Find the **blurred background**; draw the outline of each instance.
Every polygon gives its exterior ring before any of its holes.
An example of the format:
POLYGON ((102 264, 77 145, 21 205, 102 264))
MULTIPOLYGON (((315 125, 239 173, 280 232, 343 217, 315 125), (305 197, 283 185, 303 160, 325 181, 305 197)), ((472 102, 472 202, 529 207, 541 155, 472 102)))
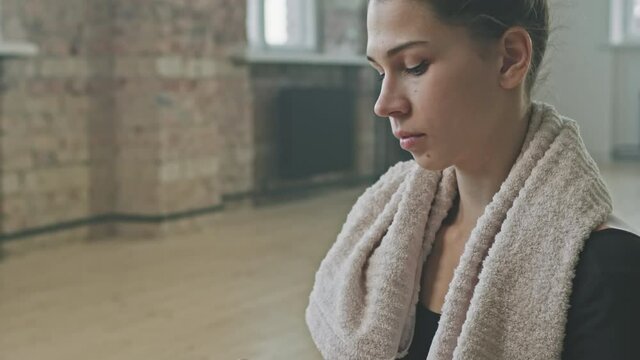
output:
MULTIPOLYGON (((376 72, 364 60, 366 0, 0 0, 0 360, 66 359, 320 359, 304 325, 304 311, 317 267, 337 234, 354 200, 390 166, 411 156, 399 148, 386 121, 372 114, 377 92, 376 72)), ((617 214, 631 226, 640 227, 640 0, 551 0, 553 31, 542 80, 533 98, 553 103, 561 113, 578 120, 586 146, 597 161, 612 192, 617 214)))

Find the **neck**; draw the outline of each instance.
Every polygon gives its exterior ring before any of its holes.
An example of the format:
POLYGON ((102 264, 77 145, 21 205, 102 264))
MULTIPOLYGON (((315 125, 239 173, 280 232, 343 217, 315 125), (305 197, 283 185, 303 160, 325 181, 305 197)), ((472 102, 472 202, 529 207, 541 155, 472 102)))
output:
POLYGON ((515 109, 505 114, 505 121, 500 122, 504 125, 497 134, 483 145, 482 151, 475 151, 480 156, 475 156, 462 163, 454 165, 459 195, 456 213, 453 218, 453 224, 469 231, 473 229, 479 217, 483 214, 486 207, 491 201, 508 175, 520 152, 525 138, 529 121, 531 106, 526 106, 515 109))

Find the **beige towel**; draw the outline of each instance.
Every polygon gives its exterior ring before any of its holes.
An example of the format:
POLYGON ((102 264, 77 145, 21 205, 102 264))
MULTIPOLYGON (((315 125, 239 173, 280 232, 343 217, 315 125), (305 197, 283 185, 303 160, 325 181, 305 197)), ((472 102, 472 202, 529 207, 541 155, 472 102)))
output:
MULTIPOLYGON (((478 359, 558 359, 561 355, 574 270, 585 241, 595 228, 606 220, 611 212, 611 200, 594 161, 588 154, 579 135, 577 124, 572 120, 561 116, 548 104, 534 102, 523 148, 514 166, 471 233, 445 298, 439 325, 428 356, 429 360, 478 359)), ((361 195, 350 212, 336 241, 320 265, 306 312, 306 319, 312 338, 326 360, 394 359, 405 355, 412 339, 422 269, 437 232, 457 193, 455 173, 451 167, 441 172, 425 170, 412 161, 397 163, 361 195)))

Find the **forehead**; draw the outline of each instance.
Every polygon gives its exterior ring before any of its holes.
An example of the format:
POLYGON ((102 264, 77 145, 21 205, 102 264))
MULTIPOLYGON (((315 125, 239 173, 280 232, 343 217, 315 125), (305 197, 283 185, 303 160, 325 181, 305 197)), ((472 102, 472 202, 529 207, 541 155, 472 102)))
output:
POLYGON ((371 0, 368 5, 367 18, 367 53, 372 53, 384 51, 396 44, 411 41, 428 41, 432 43, 436 43, 441 39, 451 36, 451 28, 438 20, 434 15, 428 5, 412 0, 371 0))

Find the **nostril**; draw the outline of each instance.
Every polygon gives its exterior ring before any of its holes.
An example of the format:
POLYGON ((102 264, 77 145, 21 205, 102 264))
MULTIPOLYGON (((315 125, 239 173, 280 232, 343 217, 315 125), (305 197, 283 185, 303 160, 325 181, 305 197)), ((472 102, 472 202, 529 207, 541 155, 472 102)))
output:
POLYGON ((377 101, 375 105, 374 106, 374 113, 379 117, 387 117, 389 116, 388 112, 385 108, 381 103, 380 101, 377 101))
POLYGON ((387 83, 381 90, 374 106, 374 113, 379 117, 389 117, 393 114, 396 114, 400 116, 404 116, 409 113, 410 106, 409 99, 401 92, 397 92, 398 89, 392 88, 390 83, 387 83))

